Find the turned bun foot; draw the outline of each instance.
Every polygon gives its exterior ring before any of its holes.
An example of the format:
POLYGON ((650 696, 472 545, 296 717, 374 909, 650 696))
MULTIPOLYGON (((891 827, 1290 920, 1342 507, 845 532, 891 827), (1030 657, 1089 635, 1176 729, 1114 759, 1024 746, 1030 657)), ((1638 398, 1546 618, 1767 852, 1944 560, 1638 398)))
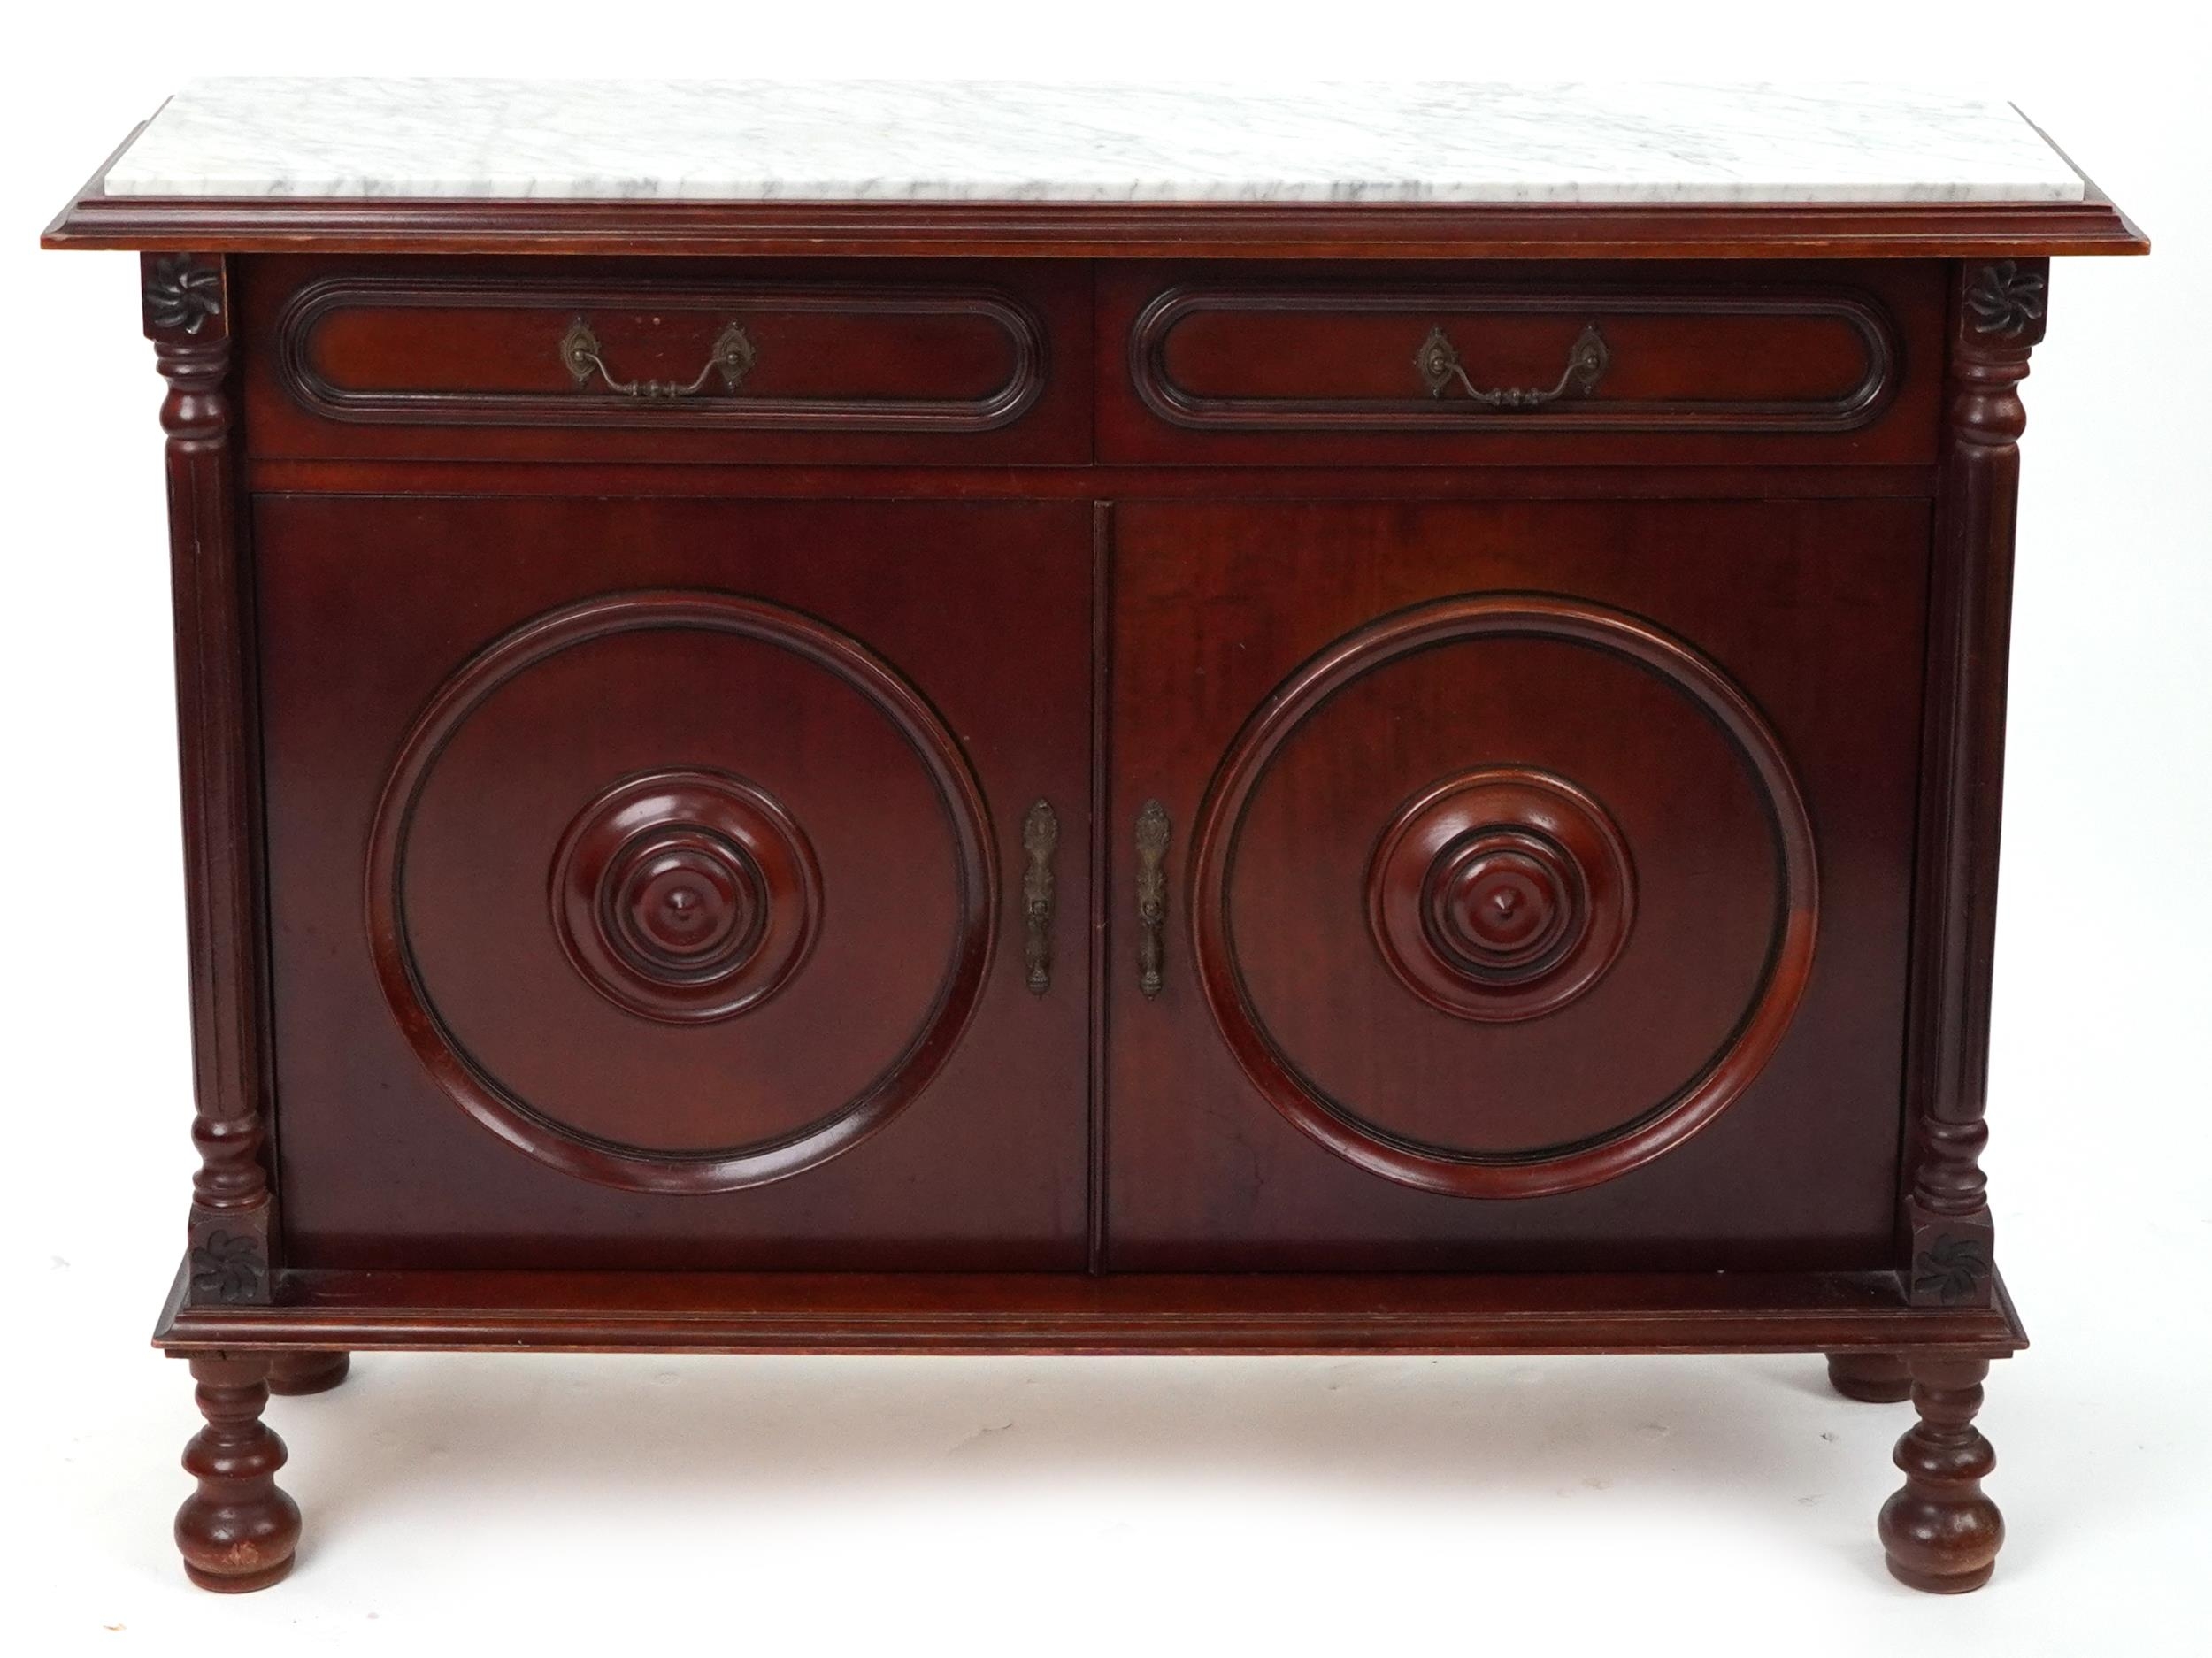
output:
POLYGON ((1889 1353, 1839 1352, 1827 1355, 1829 1379, 1835 1391, 1848 1398, 1870 1404, 1904 1402, 1911 1394, 1911 1378, 1902 1356, 1889 1353))
POLYGON ((1912 1588, 1953 1594, 1979 1588, 1989 1580, 2005 1534, 2001 1515, 1980 1487, 1994 1466, 1994 1450, 1972 1424, 1982 1401, 1986 1361, 1913 1359, 1909 1363, 1914 1383, 1912 1397, 1921 1420, 1898 1441, 1894 1461, 1907 1480, 1880 1511, 1878 1529, 1892 1574, 1912 1588))
POLYGON ((273 1394, 289 1397, 315 1394, 331 1390, 345 1380, 350 1370, 350 1354, 344 1351, 325 1352, 290 1352, 273 1353, 269 1358, 268 1391, 273 1394))
POLYGON ((298 1507, 275 1484, 274 1475, 288 1459, 285 1446, 260 1418, 268 1396, 266 1358, 196 1358, 191 1361, 197 1401, 206 1424, 187 1446, 182 1464, 197 1480, 197 1488, 177 1513, 173 1533, 189 1579, 203 1588, 223 1593, 244 1593, 272 1585, 289 1573, 302 1527, 298 1507))

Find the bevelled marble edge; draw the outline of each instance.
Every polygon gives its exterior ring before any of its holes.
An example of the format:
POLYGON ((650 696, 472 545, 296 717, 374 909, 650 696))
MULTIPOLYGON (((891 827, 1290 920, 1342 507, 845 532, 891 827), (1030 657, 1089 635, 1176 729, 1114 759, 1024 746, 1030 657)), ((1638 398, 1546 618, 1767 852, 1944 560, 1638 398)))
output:
POLYGON ((562 81, 264 79, 196 81, 168 103, 107 170, 103 189, 110 197, 803 202, 1884 203, 2083 201, 2085 180, 2013 106, 2000 102, 1878 87, 1315 83, 1301 86, 1055 84, 1005 81, 562 81))

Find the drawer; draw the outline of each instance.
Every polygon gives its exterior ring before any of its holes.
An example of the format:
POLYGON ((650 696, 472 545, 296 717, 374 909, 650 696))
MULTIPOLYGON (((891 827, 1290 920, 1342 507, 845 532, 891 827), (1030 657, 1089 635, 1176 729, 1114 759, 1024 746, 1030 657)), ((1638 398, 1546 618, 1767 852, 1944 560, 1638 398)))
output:
POLYGON ((1220 265, 1122 269, 1102 282, 1099 326, 1102 457, 1116 461, 1378 464, 1557 463, 1750 460, 1922 462, 1934 455, 1941 273, 1935 266, 1824 266, 1817 280, 1778 271, 1610 265, 1518 271, 1493 266, 1471 281, 1465 265, 1257 272, 1220 265))
POLYGON ((993 464, 1088 459, 1088 288, 1077 266, 949 264, 927 269, 686 262, 273 260, 253 261, 244 278, 249 449, 259 457, 993 464))

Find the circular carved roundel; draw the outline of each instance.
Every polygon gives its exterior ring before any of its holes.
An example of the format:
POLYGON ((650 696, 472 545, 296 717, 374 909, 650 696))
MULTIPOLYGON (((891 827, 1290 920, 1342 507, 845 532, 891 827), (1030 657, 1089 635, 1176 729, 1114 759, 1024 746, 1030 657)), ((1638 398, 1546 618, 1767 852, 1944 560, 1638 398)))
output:
MULTIPOLYGON (((767 603, 711 592, 660 591, 608 595, 543 615, 502 637, 444 682, 416 720, 387 779, 372 825, 365 890, 370 944, 385 997, 418 1056, 447 1095, 510 1144, 563 1172, 625 1189, 665 1193, 724 1192, 766 1183, 822 1163, 877 1130, 922 1092, 956 1048, 982 995, 995 920, 995 860, 982 793, 955 738, 913 687, 858 642, 810 618, 767 603), (533 1108, 457 1039, 427 986, 406 917, 408 855, 418 808, 444 752, 501 689, 572 649, 628 635, 686 633, 735 637, 791 654, 853 691, 918 760, 949 830, 956 894, 953 938, 934 996, 906 1044, 862 1091, 794 1130, 747 1144, 679 1149, 630 1144, 577 1128, 533 1108)), ((656 1025, 704 1025, 747 1014, 777 995, 805 966, 823 917, 823 880, 809 836, 781 803, 753 780, 701 767, 632 774, 580 805, 553 854, 548 879, 551 927, 571 967, 601 998, 656 1025)))
MULTIPOLYGON (((1293 673, 1238 737, 1203 803, 1194 832, 1190 937, 1210 1014, 1249 1080, 1294 1125, 1348 1162, 1410 1187, 1465 1197, 1525 1197, 1577 1190, 1610 1179, 1661 1155, 1708 1124, 1748 1087, 1775 1052, 1806 990, 1815 946, 1818 887, 1812 830, 1798 785, 1775 736, 1748 696, 1709 660, 1647 621, 1605 607, 1544 595, 1468 595, 1414 607, 1344 636, 1293 673), (1517 638, 1594 649, 1631 664, 1695 706, 1730 744, 1755 786, 1780 871, 1771 939, 1751 1000, 1720 1047, 1686 1083, 1612 1131, 1548 1149, 1489 1154, 1422 1142, 1379 1126, 1325 1090, 1292 1060, 1256 1009, 1237 956, 1231 879, 1245 817, 1271 766, 1299 728, 1347 687, 1394 663, 1445 645, 1517 638)), ((1620 955, 1637 913, 1637 879, 1629 845, 1601 802, 1571 782, 1530 765, 1495 764, 1448 777, 1424 789, 1384 827, 1365 879, 1369 933, 1398 983, 1429 1006, 1463 1020, 1505 1025, 1548 1016, 1593 989, 1620 955)))
POLYGON ((777 802, 742 779, 699 771, 670 771, 629 779, 588 806, 572 825, 555 856, 551 888, 555 927, 570 960, 588 984, 617 1005, 643 1017, 677 1025, 730 1017, 772 995, 802 963, 819 921, 820 880, 810 846, 777 802))
POLYGON ((1634 907, 1632 867, 1622 835, 1601 806, 1565 779, 1525 767, 1480 769, 1440 783, 1407 805, 1382 838, 1369 876, 1369 925, 1386 961, 1404 985, 1433 1008, 1470 1019, 1502 1022, 1539 1017, 1562 1007, 1587 990, 1609 967, 1627 939, 1634 907))

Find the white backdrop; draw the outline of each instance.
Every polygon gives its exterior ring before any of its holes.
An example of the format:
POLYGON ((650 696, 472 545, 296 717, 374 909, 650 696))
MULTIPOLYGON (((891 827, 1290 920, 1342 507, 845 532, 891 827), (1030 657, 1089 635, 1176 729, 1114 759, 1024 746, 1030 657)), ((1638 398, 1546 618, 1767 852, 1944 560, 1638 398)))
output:
POLYGON ((0 1012, 5 1020, 4 1474, 0 1621, 26 1653, 382 1646, 853 1653, 1221 1652, 2200 1653, 2212 1618, 2208 1319, 2212 784, 2212 538, 2205 511, 2208 191, 2200 60, 2170 4, 1550 4, 1123 0, 1118 4, 745 5, 388 1, 372 6, 111 1, 25 14, 12 27, 0 315, 5 469, 0 1012), (1989 1154, 2002 1260, 2037 1346, 1993 1376, 1985 1416, 2012 1538, 1990 1590, 1945 1602, 1892 1585, 1870 1531, 1906 1408, 1850 1406, 1826 1393, 1817 1360, 1039 1361, 368 1358, 338 1393, 273 1405, 308 1526, 297 1573, 271 1593, 223 1600, 186 1588, 165 1534, 194 1415, 184 1375, 143 1346, 179 1247, 191 1151, 157 379, 139 331, 132 257, 35 253, 34 234, 136 120, 187 76, 216 73, 1901 80, 2014 97, 2149 230, 2154 257, 2061 264, 2029 400, 1989 1154))

